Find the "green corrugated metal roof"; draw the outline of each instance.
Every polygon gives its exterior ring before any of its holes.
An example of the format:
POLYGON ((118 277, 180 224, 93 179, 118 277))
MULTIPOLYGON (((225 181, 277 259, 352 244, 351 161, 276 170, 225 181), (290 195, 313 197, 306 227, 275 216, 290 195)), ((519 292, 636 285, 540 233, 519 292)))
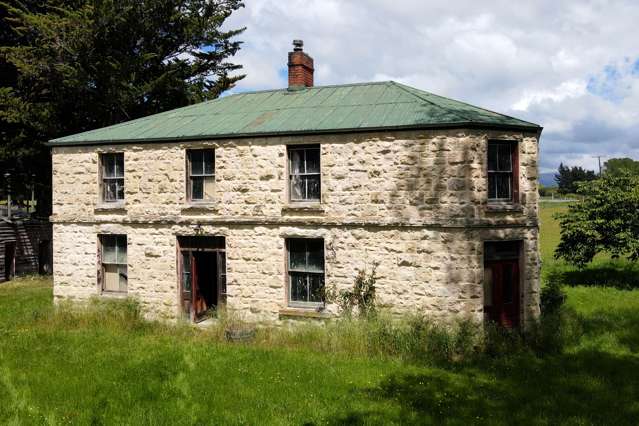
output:
POLYGON ((287 134, 303 134, 395 129, 477 126, 515 128, 530 130, 541 129, 537 125, 390 81, 370 83, 312 87, 294 90, 286 89, 240 93, 103 128, 55 139, 49 142, 52 146, 106 143, 198 139, 287 134))

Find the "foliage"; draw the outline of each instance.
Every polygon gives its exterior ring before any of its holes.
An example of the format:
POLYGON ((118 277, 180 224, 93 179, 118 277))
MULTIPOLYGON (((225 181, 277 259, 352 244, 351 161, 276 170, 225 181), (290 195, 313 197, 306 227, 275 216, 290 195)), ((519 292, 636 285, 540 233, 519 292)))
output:
POLYGON ((351 318, 353 311, 357 310, 358 315, 363 318, 371 316, 375 314, 377 309, 376 300, 376 289, 375 285, 377 280, 376 272, 377 264, 374 264, 370 273, 365 269, 359 270, 352 289, 344 289, 337 291, 334 287, 325 289, 324 300, 329 303, 335 302, 338 306, 341 314, 351 318))
POLYGON ((40 194, 47 194, 50 190, 50 171, 48 150, 41 144, 52 138, 101 127, 214 98, 235 84, 244 75, 232 75, 242 67, 227 61, 239 50, 241 42, 233 39, 244 29, 221 30, 229 15, 244 5, 240 0, 48 0, 44 2, 0 2, 2 71, 7 71, 0 82, 0 169, 13 168, 15 190, 20 191, 21 182, 30 180, 30 174, 35 172, 40 194))
POLYGON ((613 158, 608 160, 604 163, 604 167, 605 173, 613 175, 621 175, 624 171, 635 175, 639 175, 639 161, 634 160, 626 157, 627 158, 613 158))
POLYGON ((586 170, 579 166, 568 167, 560 163, 557 174, 555 174, 555 180, 558 186, 558 193, 564 194, 575 193, 577 190, 577 182, 588 182, 596 179, 597 177, 594 171, 586 170))
POLYGON ((556 258, 562 258, 581 267, 592 260, 597 253, 604 252, 610 253, 613 258, 624 256, 633 261, 639 259, 639 175, 634 176, 627 173, 623 173, 619 175, 604 175, 601 179, 579 186, 579 193, 586 197, 583 201, 572 203, 567 212, 558 215, 561 227, 561 239, 555 253, 556 258))
POLYGON ((540 301, 541 311, 542 315, 550 315, 558 313, 566 300, 566 294, 562 290, 559 284, 555 282, 550 282, 541 290, 540 301))

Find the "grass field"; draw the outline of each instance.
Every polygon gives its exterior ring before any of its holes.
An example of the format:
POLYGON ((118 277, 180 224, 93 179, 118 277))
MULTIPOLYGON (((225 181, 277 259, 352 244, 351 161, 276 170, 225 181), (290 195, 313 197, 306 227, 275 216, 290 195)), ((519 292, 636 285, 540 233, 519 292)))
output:
POLYGON ((127 320, 125 311, 104 311, 84 316, 52 313, 50 280, 28 278, 0 286, 0 424, 401 424, 639 424, 639 290, 636 284, 637 268, 601 256, 584 273, 551 258, 558 238, 558 226, 551 216, 564 206, 542 206, 543 279, 560 279, 568 295, 568 305, 576 311, 584 334, 561 355, 536 356, 527 352, 501 358, 482 358, 469 363, 447 365, 404 361, 381 356, 361 356, 291 348, 224 344, 203 331, 127 320))

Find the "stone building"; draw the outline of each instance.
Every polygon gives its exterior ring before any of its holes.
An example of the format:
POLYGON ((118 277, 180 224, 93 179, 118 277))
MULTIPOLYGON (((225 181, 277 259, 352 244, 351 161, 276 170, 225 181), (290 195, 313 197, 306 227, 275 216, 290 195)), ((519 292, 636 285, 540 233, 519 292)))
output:
POLYGON ((53 169, 54 298, 135 297, 149 316, 169 319, 185 317, 197 322, 223 304, 253 320, 266 321, 298 317, 330 317, 337 312, 336 306, 323 300, 323 289, 351 289, 358 270, 376 267, 378 300, 397 313, 418 311, 440 319, 460 315, 517 326, 539 313, 539 274, 537 164, 540 126, 392 82, 313 87, 313 61, 297 42, 289 57, 289 88, 236 94, 132 121, 51 141, 53 169))

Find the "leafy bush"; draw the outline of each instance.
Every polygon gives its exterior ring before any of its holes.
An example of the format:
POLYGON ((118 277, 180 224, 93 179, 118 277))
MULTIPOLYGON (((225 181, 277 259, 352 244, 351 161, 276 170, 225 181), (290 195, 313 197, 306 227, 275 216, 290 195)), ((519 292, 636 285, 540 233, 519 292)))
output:
POLYGON ((639 260, 639 177, 622 171, 619 175, 604 174, 600 179, 578 185, 578 193, 585 197, 582 201, 571 203, 567 212, 555 216, 560 220, 561 232, 561 239, 555 251, 555 258, 561 258, 581 268, 591 261, 598 253, 607 252, 614 258, 625 257, 632 261, 639 260))
POLYGON ((354 283, 353 288, 349 290, 340 290, 339 292, 333 287, 325 290, 324 300, 329 303, 337 303, 341 314, 347 317, 351 317, 354 311, 357 310, 359 316, 363 318, 371 316, 375 314, 377 309, 376 294, 376 280, 377 282, 376 270, 377 264, 374 264, 369 275, 365 269, 359 271, 354 283))

